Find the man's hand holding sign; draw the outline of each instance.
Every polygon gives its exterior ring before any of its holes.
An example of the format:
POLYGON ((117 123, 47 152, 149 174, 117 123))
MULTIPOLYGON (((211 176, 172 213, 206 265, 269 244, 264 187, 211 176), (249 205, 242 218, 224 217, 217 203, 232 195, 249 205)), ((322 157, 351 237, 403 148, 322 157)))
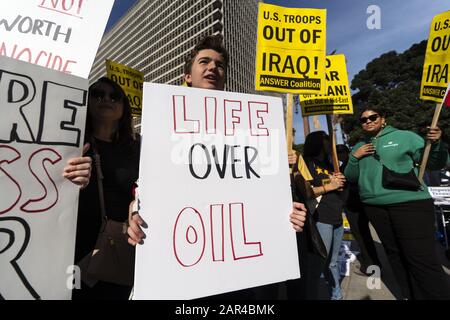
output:
MULTIPOLYGON (((144 236, 140 227, 145 225, 144 220, 149 222, 145 244, 137 249, 135 298, 182 299, 206 296, 299 277, 294 235, 289 226, 289 219, 301 229, 304 221, 304 207, 300 204, 291 205, 287 161, 283 139, 282 109, 279 99, 225 92, 146 84, 144 88, 144 104, 152 101, 152 107, 144 108, 143 137, 159 136, 151 146, 160 152, 158 157, 150 156, 144 147, 142 151, 139 194, 142 201, 140 209, 141 217, 135 214, 130 217, 130 244, 141 242, 144 236), (281 260, 285 261, 285 268, 270 268, 271 264, 281 260), (269 274, 258 274, 255 270, 268 268, 274 271, 269 274)), ((185 69, 188 86, 223 90, 228 56, 217 47, 213 50, 202 45, 194 49, 185 69)))
POLYGON ((424 100, 431 100, 437 102, 435 112, 427 136, 427 140, 419 173, 419 179, 423 180, 431 148, 432 142, 439 140, 441 131, 437 126, 443 105, 449 107, 449 95, 450 81, 449 77, 450 45, 450 36, 449 32, 450 28, 450 10, 435 16, 432 20, 423 70, 421 86, 420 98, 424 100))

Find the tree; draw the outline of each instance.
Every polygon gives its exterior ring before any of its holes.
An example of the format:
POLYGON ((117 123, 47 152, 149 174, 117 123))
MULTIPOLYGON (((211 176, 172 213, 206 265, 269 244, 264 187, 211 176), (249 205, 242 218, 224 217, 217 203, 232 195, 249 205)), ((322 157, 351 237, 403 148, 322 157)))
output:
POLYGON ((302 154, 303 154, 304 144, 294 144, 293 147, 293 151, 294 149, 297 153, 302 154))
MULTIPOLYGON (((387 113, 387 123, 399 129, 410 130, 415 132, 422 136, 426 135, 426 127, 430 125, 435 111, 436 102, 419 100, 423 64, 425 56, 427 41, 424 40, 400 54, 394 51, 387 52, 367 64, 366 69, 360 71, 351 82, 351 89, 358 91, 352 97, 354 108, 354 115, 343 116, 342 126, 345 133, 349 135, 349 144, 354 145, 362 135, 362 130, 358 122, 360 110, 367 106, 381 107, 387 113)), ((443 110, 438 124, 443 132, 443 139, 448 142, 450 137, 450 110, 443 110)))

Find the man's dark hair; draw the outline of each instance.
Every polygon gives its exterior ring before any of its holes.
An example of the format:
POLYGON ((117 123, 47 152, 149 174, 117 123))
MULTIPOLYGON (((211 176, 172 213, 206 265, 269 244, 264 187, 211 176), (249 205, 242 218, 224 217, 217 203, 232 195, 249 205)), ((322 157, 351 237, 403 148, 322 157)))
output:
POLYGON ((215 35, 210 35, 203 38, 193 49, 186 57, 185 61, 184 70, 184 74, 190 74, 192 70, 192 66, 195 58, 201 50, 211 49, 221 54, 224 59, 225 72, 227 70, 229 61, 229 55, 227 50, 223 44, 223 39, 222 35, 219 34, 215 35))

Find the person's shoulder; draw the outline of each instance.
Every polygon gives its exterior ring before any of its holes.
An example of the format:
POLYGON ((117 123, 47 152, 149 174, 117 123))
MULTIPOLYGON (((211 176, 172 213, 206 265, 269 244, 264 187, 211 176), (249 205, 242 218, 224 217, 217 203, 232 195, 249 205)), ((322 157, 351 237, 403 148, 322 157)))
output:
POLYGON ((314 165, 314 158, 310 157, 303 157, 305 163, 309 166, 314 165))
POLYGON ((137 137, 129 137, 128 139, 120 141, 114 144, 115 150, 120 153, 123 154, 124 157, 129 158, 139 158, 140 154, 140 147, 141 143, 139 134, 135 136, 137 137))
POLYGON ((391 138, 394 136, 400 138, 415 138, 419 137, 420 139, 420 136, 414 132, 409 130, 401 129, 389 125, 384 128, 382 133, 381 136, 383 137, 387 137, 391 138))
POLYGON ((308 157, 304 157, 304 160, 307 167, 311 174, 313 175, 315 171, 315 163, 314 158, 308 157))
POLYGON ((393 132, 397 135, 404 138, 411 139, 423 140, 423 139, 420 135, 415 132, 410 130, 405 130, 397 129, 393 132))

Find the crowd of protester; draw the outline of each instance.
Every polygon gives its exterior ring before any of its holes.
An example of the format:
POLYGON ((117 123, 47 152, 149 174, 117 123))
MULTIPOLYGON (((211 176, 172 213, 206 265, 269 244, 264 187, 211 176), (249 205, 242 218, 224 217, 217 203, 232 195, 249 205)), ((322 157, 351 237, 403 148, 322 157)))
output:
MULTIPOLYGON (((438 127, 430 128, 425 139, 410 131, 399 130, 388 125, 382 109, 368 107, 361 112, 359 118, 364 134, 360 142, 350 150, 346 145, 337 146, 342 168, 336 170, 332 167, 330 137, 323 131, 312 132, 306 137, 303 154, 290 154, 289 161, 293 166, 291 184, 294 199, 290 219, 297 238, 301 279, 286 281, 287 299, 318 299, 317 284, 324 278, 328 286, 330 300, 344 299, 340 284, 341 280, 337 259, 343 236, 343 213, 347 218, 360 251, 358 273, 370 277, 369 267, 376 266, 382 270, 387 266, 381 265, 370 230, 369 223, 374 227, 380 239, 404 299, 450 299, 450 285, 436 254, 434 203, 423 182, 415 189, 403 189, 384 185, 383 177, 385 167, 398 173, 417 172, 426 140, 431 141, 432 145, 428 168, 437 170, 444 167, 448 160, 448 148, 441 140, 441 131, 438 127), (385 147, 388 143, 397 147, 385 147)), ((127 223, 128 242, 131 247, 142 243, 145 237, 145 222, 139 214, 133 193, 139 170, 140 139, 131 129, 131 116, 127 98, 120 86, 106 78, 101 78, 90 87, 84 156, 70 160, 63 175, 80 186, 80 194, 76 243, 76 263, 80 263, 94 250, 98 233, 102 225, 101 204, 103 200, 109 219, 127 223), (99 191, 99 175, 104 191, 99 191), (94 167, 92 159, 99 161, 94 167)), ((229 56, 220 36, 209 36, 202 39, 187 57, 184 70, 184 82, 190 87, 224 91, 229 61, 229 56)), ((82 289, 74 290, 73 299, 127 299, 132 287, 104 281, 95 281, 90 284, 83 282, 82 289)), ((277 298, 278 284, 224 294, 210 298, 233 299, 277 298)))

